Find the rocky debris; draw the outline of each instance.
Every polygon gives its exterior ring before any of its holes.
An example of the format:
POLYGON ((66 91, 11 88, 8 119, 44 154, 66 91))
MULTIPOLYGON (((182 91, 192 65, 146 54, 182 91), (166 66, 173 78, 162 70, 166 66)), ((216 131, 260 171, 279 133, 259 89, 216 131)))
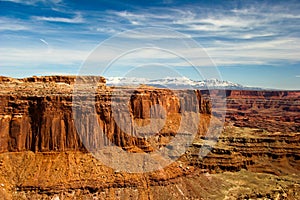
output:
POLYGON ((193 143, 193 147, 187 155, 190 164, 205 169, 211 173, 227 171, 237 171, 243 169, 252 170, 256 172, 260 172, 271 173, 277 175, 286 175, 290 173, 296 173, 300 171, 300 164, 299 160, 300 156, 300 132, 296 133, 280 133, 282 132, 273 133, 260 129, 246 128, 242 128, 231 126, 226 126, 224 130, 217 140, 218 142, 212 145, 207 141, 215 139, 213 138, 207 138, 201 137, 200 139, 196 139, 193 143), (200 156, 200 151, 209 147, 210 151, 209 154, 204 158, 200 156))
POLYGON ((61 199, 93 199, 125 199, 166 199, 247 199, 251 198, 288 199, 299 199, 300 180, 297 173, 279 176, 273 174, 259 173, 255 171, 243 170, 236 172, 226 172, 214 174, 204 171, 196 167, 188 165, 184 160, 180 160, 161 170, 147 173, 131 173, 117 172, 110 168, 101 164, 101 160, 97 160, 89 154, 80 152, 72 152, 42 153, 25 152, 0 154, 0 158, 5 164, 0 169, 0 180, 5 180, 6 196, 10 199, 51 199, 58 197, 61 199))

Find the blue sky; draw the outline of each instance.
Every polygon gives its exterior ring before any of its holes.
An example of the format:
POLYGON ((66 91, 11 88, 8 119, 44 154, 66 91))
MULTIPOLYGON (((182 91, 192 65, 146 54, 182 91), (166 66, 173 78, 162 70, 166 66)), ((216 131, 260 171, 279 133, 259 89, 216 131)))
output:
MULTIPOLYGON (((213 63, 203 61, 194 55, 190 58, 198 61, 199 67, 206 68, 217 66, 223 80, 227 80, 249 86, 286 89, 300 89, 300 1, 175 1, 171 0, 159 1, 136 1, 92 0, 88 1, 68 0, 0 0, 0 59, 1 75, 20 77, 36 75, 63 74, 77 74, 85 60, 89 57, 90 53, 103 41, 123 31, 156 26, 168 28, 181 33, 200 44, 213 63)), ((155 62, 166 63, 170 62, 181 73, 195 79, 189 67, 182 63, 162 54, 154 54, 150 53, 155 62)), ((161 36, 166 38, 164 41, 169 48, 179 50, 179 45, 174 45, 178 39, 162 34, 161 36)), ((146 52, 135 55, 136 65, 140 62, 154 62, 146 59, 150 52, 146 52)), ((126 59, 114 68, 116 72, 126 65, 126 59)), ((131 39, 123 38, 134 43, 137 35, 131 35, 131 39)), ((144 41, 151 41, 150 37, 144 41)), ((112 73, 109 75, 120 75, 112 73)))

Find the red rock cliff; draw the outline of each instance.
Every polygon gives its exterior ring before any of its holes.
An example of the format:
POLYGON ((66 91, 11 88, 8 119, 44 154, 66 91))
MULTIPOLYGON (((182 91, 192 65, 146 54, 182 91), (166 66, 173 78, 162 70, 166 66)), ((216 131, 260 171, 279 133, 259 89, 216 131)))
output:
POLYGON ((278 131, 285 131, 300 132, 300 91, 228 91, 227 104, 227 109, 228 121, 232 121, 238 126, 246 126, 250 127, 266 129, 273 132, 278 131))
MULTIPOLYGON (((126 133, 119 128, 112 115, 111 100, 120 101, 124 101, 124 89, 120 89, 121 93, 105 86, 105 79, 98 77, 92 77, 98 81, 97 88, 97 94, 91 97, 82 93, 78 95, 85 101, 95 100, 94 105, 97 122, 90 122, 89 115, 94 113, 87 108, 77 116, 82 120, 82 124, 79 129, 84 133, 78 133, 74 125, 73 110, 77 106, 82 106, 82 104, 73 106, 72 97, 73 85, 76 77, 58 76, 48 76, 46 77, 35 77, 20 79, 2 78, 0 98, 0 152, 11 151, 53 151, 80 150, 84 151, 85 149, 78 134, 87 134, 86 139, 92 142, 88 143, 95 148, 103 143, 112 142, 117 145, 131 149, 134 145, 144 151, 151 151, 151 147, 145 139, 136 136, 134 132, 126 133), (98 123, 109 141, 102 141, 105 137, 99 134, 92 125, 94 123, 98 123)), ((210 103, 202 98, 199 92, 191 91, 180 91, 182 92, 195 94, 189 99, 185 99, 184 103, 180 102, 179 98, 172 91, 160 89, 146 89, 140 88, 130 95, 130 102, 124 102, 125 108, 129 110, 130 116, 129 120, 145 125, 150 117, 150 108, 154 105, 160 105, 163 109, 157 109, 153 111, 155 118, 160 119, 164 118, 163 110, 167 119, 167 124, 171 127, 163 127, 162 134, 176 133, 179 125, 168 123, 178 119, 179 114, 184 111, 192 111, 204 113, 210 113, 210 103), (194 107, 199 103, 199 107, 194 107)), ((115 112, 115 116, 127 123, 126 118, 122 116, 123 112, 115 112)), ((87 82, 85 77, 80 77, 79 81, 83 84, 87 82)))

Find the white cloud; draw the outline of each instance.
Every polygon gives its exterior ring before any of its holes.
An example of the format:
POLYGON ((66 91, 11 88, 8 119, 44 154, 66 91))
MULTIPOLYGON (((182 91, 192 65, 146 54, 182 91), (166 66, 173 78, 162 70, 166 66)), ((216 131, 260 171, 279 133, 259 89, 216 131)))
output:
POLYGON ((16 20, 4 17, 1 17, 0 20, 0 31, 7 31, 5 30, 14 31, 26 30, 30 29, 30 27, 24 23, 18 20, 16 20))
MULTIPOLYGON (((283 61, 286 62, 300 62, 300 39, 297 35, 291 36, 289 33, 289 24, 280 22, 285 18, 298 18, 296 14, 288 13, 284 10, 280 10, 271 7, 267 10, 263 11, 247 10, 237 10, 230 12, 225 12, 219 9, 217 14, 210 13, 202 14, 196 9, 190 8, 185 11, 173 9, 165 10, 164 18, 156 19, 157 14, 154 12, 145 11, 133 13, 125 11, 123 12, 112 12, 116 15, 131 20, 135 19, 140 24, 149 25, 154 24, 159 26, 168 24, 177 31, 183 31, 187 33, 187 37, 205 37, 209 40, 209 44, 206 49, 208 53, 218 65, 229 65, 248 64, 259 65, 274 63, 283 61), (282 25, 278 25, 279 21, 282 25), (286 36, 283 32, 287 32, 286 36)), ((127 39, 145 40, 145 43, 151 43, 151 40, 168 39, 170 44, 176 44, 176 40, 171 40, 181 38, 181 35, 173 34, 150 34, 134 34, 134 31, 127 35, 127 39)), ((205 41, 201 39, 197 40, 200 44, 205 41)))
POLYGON ((272 33, 263 33, 259 34, 251 33, 247 34, 248 33, 244 34, 240 34, 240 38, 245 39, 252 39, 262 37, 267 37, 274 36, 274 34, 272 33))
POLYGON ((106 15, 115 17, 115 19, 123 19, 127 20, 130 24, 134 25, 151 26, 160 26, 164 25, 165 26, 169 26, 171 25, 171 21, 178 16, 179 11, 175 9, 165 9, 167 10, 159 9, 155 10, 154 8, 155 12, 152 12, 148 10, 142 10, 139 12, 119 11, 108 11, 107 10, 106 15))
MULTIPOLYGON (((74 23, 80 23, 87 22, 84 29, 79 28, 76 36, 71 36, 70 40, 81 40, 80 35, 83 33, 88 35, 95 36, 100 33, 106 34, 110 36, 121 31, 139 27, 157 26, 170 28, 186 34, 186 37, 194 38, 201 44, 206 47, 208 53, 218 65, 259 64, 263 64, 276 63, 277 61, 294 62, 300 62, 300 38, 299 29, 300 25, 297 21, 300 16, 293 10, 293 6, 286 8, 276 7, 271 5, 261 6, 254 5, 246 9, 232 9, 231 11, 225 10, 204 9, 198 6, 186 6, 182 9, 168 8, 153 8, 142 9, 135 11, 102 11, 76 12, 74 17, 69 17, 33 16, 29 22, 8 20, 0 20, 0 30, 29 30, 35 33, 39 33, 43 28, 35 28, 32 22, 34 20, 53 22, 74 23)), ((181 35, 165 33, 157 34, 135 34, 131 32, 122 40, 145 40, 145 46, 149 46, 153 40, 166 39, 171 49, 176 47, 177 40, 181 38, 181 35)), ((59 50, 66 54, 69 62, 78 60, 73 50, 68 48, 59 50)), ((46 32, 53 37, 57 33, 65 32, 67 37, 68 31, 61 26, 59 31, 52 27, 46 32)), ((51 55, 57 61, 65 62, 55 52, 51 55)), ((171 60, 168 56, 147 54, 162 59, 171 60)), ((59 10, 68 16, 72 13, 63 9, 59 10)), ((46 30, 49 29, 46 23, 40 23, 46 30)), ((95 38, 91 37, 90 42, 96 44, 95 38)), ((51 2, 59 4, 61 0, 52 0, 51 2)), ((27 2, 44 2, 41 0, 32 0, 27 2)), ((197 60, 197 55, 193 55, 191 51, 192 58, 197 60)), ((81 51, 82 55, 86 55, 89 52, 81 51)), ((30 58, 30 55, 23 57, 25 60, 30 58)), ((12 1, 21 3, 21 0, 9 0, 12 1)), ((116 47, 123 44, 120 42, 116 47)), ((15 55, 14 51, 9 52, 15 55)), ((1 56, 1 59, 8 60, 1 56)))
POLYGON ((21 0, 2 0, 0 1, 5 1, 10 2, 23 4, 28 5, 34 5, 36 2, 36 0, 23 0, 25 1, 21 0))
POLYGON ((1 24, 0 22, 0 31, 4 31, 6 30, 13 31, 28 30, 29 28, 23 25, 15 24, 1 24))
POLYGON ((269 41, 249 41, 236 43, 228 42, 223 42, 219 41, 212 47, 205 48, 208 53, 218 65, 243 64, 266 64, 275 63, 279 61, 292 62, 300 62, 300 48, 298 44, 300 44, 300 38, 283 38, 269 41))
POLYGON ((57 17, 53 17, 37 16, 33 16, 32 19, 42 21, 55 22, 72 23, 83 23, 84 21, 84 20, 81 15, 82 14, 77 14, 76 16, 72 18, 57 17))
POLYGON ((61 49, 55 49, 55 48, 50 51, 47 49, 37 49, 21 48, 15 49, 17 48, 0 48, 0 60, 1 66, 26 66, 30 67, 34 65, 44 65, 48 64, 61 65, 66 65, 71 64, 83 62, 90 52, 81 50, 61 49))
POLYGON ((105 27, 91 27, 89 28, 91 31, 95 31, 108 34, 114 34, 118 32, 115 30, 116 29, 105 27))
POLYGON ((43 3, 49 3, 58 4, 62 2, 62 0, 2 0, 0 1, 4 1, 16 3, 27 5, 35 5, 40 2, 43 3))

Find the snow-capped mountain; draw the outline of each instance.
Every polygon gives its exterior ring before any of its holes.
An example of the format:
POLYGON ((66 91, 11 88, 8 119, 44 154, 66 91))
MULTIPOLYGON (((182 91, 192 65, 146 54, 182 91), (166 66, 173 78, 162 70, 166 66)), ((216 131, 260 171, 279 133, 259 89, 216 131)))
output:
POLYGON ((133 77, 108 77, 106 78, 107 82, 107 85, 114 86, 137 86, 143 84, 147 85, 161 88, 182 89, 243 89, 247 88, 239 84, 228 81, 224 81, 216 79, 211 79, 199 81, 195 81, 190 79, 186 77, 169 77, 158 79, 152 79, 133 77))

